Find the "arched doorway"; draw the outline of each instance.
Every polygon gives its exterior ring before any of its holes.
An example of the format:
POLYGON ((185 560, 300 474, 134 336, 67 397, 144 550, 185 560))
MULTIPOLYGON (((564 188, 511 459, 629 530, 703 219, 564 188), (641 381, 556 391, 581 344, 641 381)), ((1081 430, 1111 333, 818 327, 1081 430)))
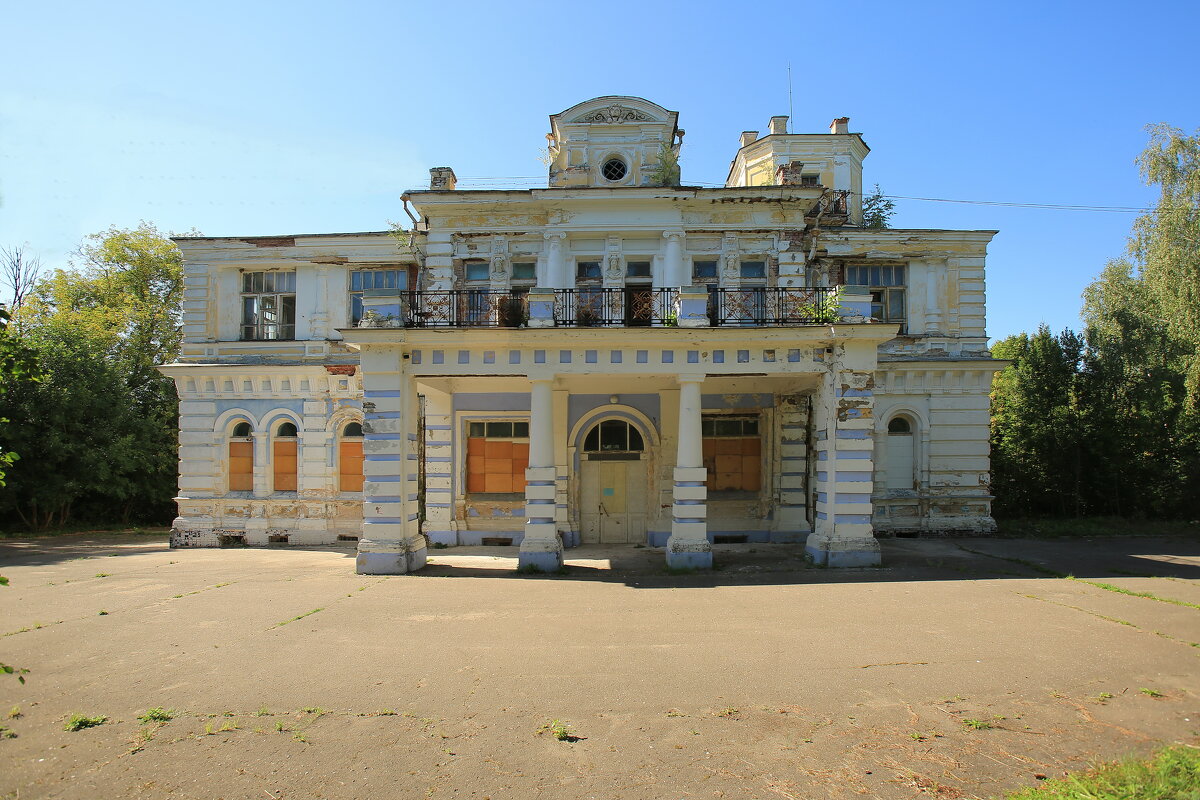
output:
POLYGON ((580 457, 580 510, 581 538, 584 543, 618 543, 641 542, 645 540, 649 478, 643 437, 636 427, 621 419, 608 419, 595 424, 585 436, 580 457))

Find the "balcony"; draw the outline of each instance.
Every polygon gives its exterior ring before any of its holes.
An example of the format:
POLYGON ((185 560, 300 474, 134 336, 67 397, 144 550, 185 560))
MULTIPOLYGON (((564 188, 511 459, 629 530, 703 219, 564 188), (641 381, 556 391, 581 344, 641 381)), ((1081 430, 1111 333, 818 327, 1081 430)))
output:
POLYGON ((770 327, 816 325, 862 320, 869 315, 869 295, 864 306, 857 287, 761 287, 727 288, 698 286, 675 288, 628 286, 540 290, 461 289, 426 291, 368 290, 364 294, 364 315, 360 327, 413 328, 510 328, 653 327, 770 327))

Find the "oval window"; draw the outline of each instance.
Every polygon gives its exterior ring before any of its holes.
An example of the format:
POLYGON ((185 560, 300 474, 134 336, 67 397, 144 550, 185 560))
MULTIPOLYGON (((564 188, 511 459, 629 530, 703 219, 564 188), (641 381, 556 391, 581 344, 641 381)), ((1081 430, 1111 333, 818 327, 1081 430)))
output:
POLYGON ((628 172, 628 168, 624 161, 618 158, 611 158, 604 163, 601 169, 602 174, 605 179, 609 181, 619 181, 625 178, 628 172))

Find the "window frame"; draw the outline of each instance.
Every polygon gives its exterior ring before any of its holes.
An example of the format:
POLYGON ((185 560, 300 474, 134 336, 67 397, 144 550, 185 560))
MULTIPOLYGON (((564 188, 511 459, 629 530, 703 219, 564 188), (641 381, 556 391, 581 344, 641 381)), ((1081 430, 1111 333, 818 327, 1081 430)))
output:
POLYGON ((529 428, 530 420, 528 416, 514 416, 473 417, 462 421, 463 440, 465 444, 462 468, 463 484, 463 497, 468 500, 519 500, 524 497, 526 483, 525 470, 528 466, 529 428), (521 455, 513 456, 511 449, 507 460, 511 461, 508 474, 511 479, 510 490, 501 492, 472 489, 472 484, 478 485, 473 478, 486 483, 487 471, 486 460, 506 460, 502 458, 491 458, 486 451, 488 442, 510 442, 521 455), (489 434, 486 427, 491 425, 499 426, 510 425, 512 432, 507 435, 497 433, 489 434), (472 440, 483 441, 482 452, 472 453, 472 440), (484 436, 471 436, 475 425, 484 425, 484 436), (524 435, 517 435, 516 426, 523 426, 524 435), (482 466, 482 472, 475 472, 478 466, 482 466), (524 462, 523 466, 516 466, 520 462, 524 462))
POLYGON ((240 299, 240 341, 296 341, 296 270, 269 269, 265 270, 243 270, 239 272, 241 286, 240 299), (267 318, 269 313, 278 315, 279 320, 269 322, 267 318), (272 308, 264 310, 268 300, 272 308), (283 287, 278 285, 283 277, 283 287))
POLYGON ((709 497, 714 500, 756 500, 761 499, 765 484, 763 420, 764 414, 740 412, 734 413, 719 413, 701 414, 701 435, 702 457, 707 473, 705 481, 709 497), (740 489, 716 488, 719 473, 717 459, 723 457, 740 457, 738 474, 742 476, 740 489), (752 440, 758 443, 753 447, 740 446, 738 454, 716 452, 722 448, 716 442, 732 440, 745 441, 752 440), (757 478, 757 486, 751 490, 746 488, 746 468, 749 463, 756 464, 753 472, 757 478), (740 425, 738 432, 732 432, 729 427, 734 424, 740 425), (747 453, 748 448, 758 452, 747 453), (712 446, 706 446, 706 442, 713 442, 712 446))
POLYGON ((385 288, 391 288, 401 292, 406 292, 409 288, 409 270, 399 266, 390 266, 382 268, 361 269, 349 270, 348 285, 349 315, 350 327, 357 327, 362 318, 363 310, 362 299, 366 290, 385 288), (369 287, 363 279, 366 275, 378 276, 396 272, 395 286, 387 286, 388 281, 384 280, 381 286, 379 281, 373 279, 369 287), (356 277, 360 279, 356 289, 356 277))
POLYGON ((907 310, 908 264, 850 264, 845 266, 844 284, 866 287, 871 297, 871 317, 880 322, 906 325, 908 321, 907 310))

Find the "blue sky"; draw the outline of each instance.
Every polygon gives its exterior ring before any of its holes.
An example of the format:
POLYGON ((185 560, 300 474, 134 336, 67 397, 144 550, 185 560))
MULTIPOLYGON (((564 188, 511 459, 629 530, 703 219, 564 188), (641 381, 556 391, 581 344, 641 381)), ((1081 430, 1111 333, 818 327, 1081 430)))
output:
MULTIPOLYGON (((742 129, 765 130, 769 116, 788 113, 787 67, 793 67, 793 132, 823 132, 833 117, 848 115, 871 147, 864 178, 897 196, 1116 206, 1148 206, 1155 194, 1141 183, 1133 160, 1146 144, 1145 124, 1162 121, 1192 131, 1200 126, 1194 55, 1200 5, 1194 2, 818 3, 809 2, 705 3, 348 2, 64 3, 51 1, 7 6, 0 76, 0 246, 27 245, 47 266, 63 266, 85 234, 149 219, 163 230, 235 235, 376 230, 401 217, 400 192, 426 184, 429 166, 450 165, 473 185, 536 184, 548 115, 596 95, 633 93, 677 111, 687 132, 682 160, 684 182, 722 182, 742 129)), ((1111 257, 1121 255, 1133 216, 898 200, 896 227, 999 229, 988 256, 989 332, 994 338, 1046 324, 1076 326, 1080 292, 1111 257)))

